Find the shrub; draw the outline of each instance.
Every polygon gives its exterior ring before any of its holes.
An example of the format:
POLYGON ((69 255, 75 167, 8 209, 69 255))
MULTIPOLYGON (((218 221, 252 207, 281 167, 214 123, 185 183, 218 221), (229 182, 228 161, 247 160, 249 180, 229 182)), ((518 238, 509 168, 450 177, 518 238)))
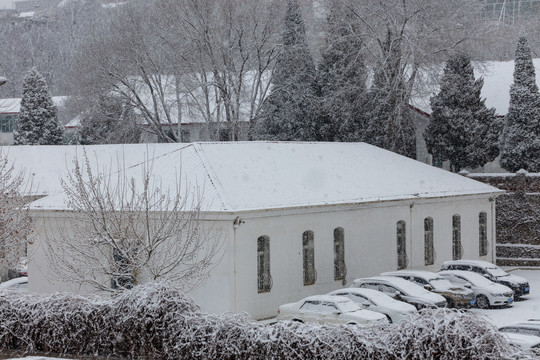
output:
POLYGON ((215 315, 202 313, 198 306, 175 287, 164 283, 153 283, 136 287, 112 299, 88 298, 70 294, 41 295, 33 294, 24 296, 0 295, 0 349, 7 352, 16 351, 22 353, 50 353, 72 356, 167 359, 399 359, 454 359, 463 358, 486 359, 503 359, 518 358, 496 329, 486 321, 470 312, 443 309, 437 310, 425 310, 396 325, 366 328, 347 325, 311 324, 284 322, 268 325, 253 321, 246 314, 231 314, 215 315))

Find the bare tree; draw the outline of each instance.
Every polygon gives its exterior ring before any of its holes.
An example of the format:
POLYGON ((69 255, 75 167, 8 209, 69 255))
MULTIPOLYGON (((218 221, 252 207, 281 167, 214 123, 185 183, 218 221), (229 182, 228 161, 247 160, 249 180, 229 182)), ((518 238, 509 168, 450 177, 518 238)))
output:
POLYGON ((221 238, 208 223, 204 225, 201 216, 201 204, 202 194, 193 194, 193 189, 186 185, 186 189, 181 189, 179 178, 174 179, 174 184, 159 184, 154 181, 151 160, 137 167, 142 176, 130 177, 126 168, 107 174, 95 172, 85 152, 83 161, 75 160, 74 169, 63 184, 71 211, 67 212, 67 221, 60 231, 60 235, 46 235, 46 251, 51 266, 61 279, 75 284, 88 286, 99 291, 113 291, 128 288, 148 281, 166 279, 180 285, 187 291, 200 285, 205 280, 219 259, 221 248, 221 238))
POLYGON ((23 188, 25 184, 23 175, 15 173, 13 165, 9 164, 7 157, 0 153, 0 265, 7 267, 13 265, 20 257, 25 255, 28 238, 32 232, 32 222, 25 204, 25 200, 22 194, 23 188))
POLYGON ((232 0, 222 1, 212 0, 179 2, 170 0, 156 0, 147 2, 133 2, 119 8, 115 18, 107 26, 94 28, 82 42, 72 70, 77 73, 78 88, 88 94, 111 93, 122 99, 139 114, 148 126, 146 130, 156 135, 160 141, 173 142, 180 141, 180 125, 183 120, 207 123, 209 128, 219 128, 219 123, 225 123, 225 127, 231 128, 232 139, 237 139, 238 121, 251 119, 255 117, 268 90, 270 71, 277 53, 275 38, 277 29, 275 12, 279 10, 273 3, 261 0, 246 2, 232 0))

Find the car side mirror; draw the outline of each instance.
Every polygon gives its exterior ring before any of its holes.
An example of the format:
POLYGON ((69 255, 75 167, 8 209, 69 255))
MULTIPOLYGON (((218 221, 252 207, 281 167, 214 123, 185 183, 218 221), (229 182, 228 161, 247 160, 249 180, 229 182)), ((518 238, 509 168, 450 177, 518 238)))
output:
POLYGON ((401 298, 401 293, 400 291, 396 291, 394 294, 394 298, 398 298, 397 299, 401 298))
POLYGON ((431 285, 427 284, 425 286, 424 284, 424 289, 428 291, 432 291, 433 289, 433 287, 431 285))
POLYGON ((467 283, 464 284, 464 287, 470 289, 472 288, 472 285, 471 284, 467 282, 467 283))

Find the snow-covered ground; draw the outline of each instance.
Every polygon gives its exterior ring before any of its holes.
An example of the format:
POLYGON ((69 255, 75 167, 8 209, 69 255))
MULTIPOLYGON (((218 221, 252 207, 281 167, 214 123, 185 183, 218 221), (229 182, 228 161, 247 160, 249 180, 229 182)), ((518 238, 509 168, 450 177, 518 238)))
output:
POLYGON ((485 310, 479 309, 471 310, 476 313, 484 315, 498 327, 523 321, 534 318, 540 319, 540 269, 532 270, 519 270, 511 271, 511 274, 523 277, 529 281, 531 290, 529 295, 525 296, 522 300, 514 302, 512 306, 508 308, 498 308, 485 310))

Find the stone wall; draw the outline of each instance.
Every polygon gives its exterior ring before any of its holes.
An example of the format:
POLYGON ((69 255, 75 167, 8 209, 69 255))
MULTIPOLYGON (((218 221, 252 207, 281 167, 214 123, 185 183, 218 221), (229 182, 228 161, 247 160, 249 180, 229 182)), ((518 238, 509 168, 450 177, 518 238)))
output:
POLYGON ((540 266, 540 174, 521 171, 515 174, 511 173, 491 174, 466 174, 469 177, 507 191, 504 195, 498 197, 496 203, 496 222, 497 226, 496 235, 497 240, 496 249, 496 264, 503 266, 540 266))

